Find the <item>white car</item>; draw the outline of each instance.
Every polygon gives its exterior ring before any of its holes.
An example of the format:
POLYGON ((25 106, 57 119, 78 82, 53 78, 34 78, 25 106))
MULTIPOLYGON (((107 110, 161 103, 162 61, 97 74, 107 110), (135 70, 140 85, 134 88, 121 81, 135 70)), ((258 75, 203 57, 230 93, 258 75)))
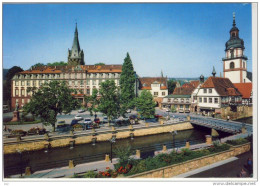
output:
POLYGON ((79 111, 78 109, 78 113, 82 113, 86 111, 84 109, 80 109, 79 111))
POLYGON ((79 120, 83 120, 83 117, 81 115, 77 115, 76 114, 75 119, 79 121, 79 120))
POLYGON ((103 123, 107 123, 108 122, 108 118, 107 117, 103 117, 103 123))
POLYGON ((129 109, 125 112, 130 113, 131 113, 131 110, 129 109))
POLYGON ((84 124, 92 124, 92 120, 89 118, 85 118, 84 120, 84 124))

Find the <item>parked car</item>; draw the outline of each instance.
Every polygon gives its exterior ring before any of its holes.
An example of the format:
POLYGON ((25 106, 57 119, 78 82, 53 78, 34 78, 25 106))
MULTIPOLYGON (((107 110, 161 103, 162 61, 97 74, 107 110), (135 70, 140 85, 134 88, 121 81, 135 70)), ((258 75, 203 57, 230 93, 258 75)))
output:
POLYGON ((154 117, 159 119, 160 118, 164 117, 163 116, 158 114, 157 113, 154 117))
POLYGON ((81 115, 77 115, 76 114, 75 119, 79 121, 84 119, 83 118, 81 115))
POLYGON ((78 124, 78 120, 74 119, 72 120, 70 125, 72 126, 76 124, 78 124))
POLYGON ((131 113, 131 110, 129 109, 125 112, 130 113, 131 113))
POLYGON ((84 124, 88 124, 86 125, 92 124, 92 120, 89 118, 85 118, 84 120, 84 124))
POLYGON ((80 109, 79 111, 78 109, 78 113, 82 113, 86 111, 84 109, 80 109))
POLYGON ((97 118, 95 120, 94 118, 94 123, 99 124, 100 124, 100 120, 101 119, 97 118))
POLYGON ((145 122, 153 123, 158 122, 158 119, 156 118, 147 118, 146 117, 145 122))
POLYGON ((108 123, 108 119, 105 115, 105 117, 103 117, 103 121, 101 122, 105 123, 108 123))
MULTIPOLYGON (((69 124, 58 124, 56 128, 56 131, 59 132, 66 132, 70 131, 71 127, 69 124)), ((75 120, 76 122, 78 121, 76 120, 75 120)), ((75 125, 74 123, 73 125, 75 125)))

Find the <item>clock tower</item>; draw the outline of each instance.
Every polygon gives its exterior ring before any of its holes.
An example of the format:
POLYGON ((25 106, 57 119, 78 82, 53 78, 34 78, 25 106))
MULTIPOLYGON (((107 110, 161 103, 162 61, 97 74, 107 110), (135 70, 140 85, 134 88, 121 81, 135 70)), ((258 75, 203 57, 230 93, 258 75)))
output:
POLYGON ((233 26, 230 31, 230 39, 226 42, 225 47, 225 58, 222 58, 223 64, 223 73, 225 78, 229 78, 230 79, 232 83, 242 83, 251 82, 247 77, 247 58, 244 54, 244 50, 245 48, 243 39, 239 38, 239 30, 236 26, 235 17, 235 13, 233 13, 233 26))

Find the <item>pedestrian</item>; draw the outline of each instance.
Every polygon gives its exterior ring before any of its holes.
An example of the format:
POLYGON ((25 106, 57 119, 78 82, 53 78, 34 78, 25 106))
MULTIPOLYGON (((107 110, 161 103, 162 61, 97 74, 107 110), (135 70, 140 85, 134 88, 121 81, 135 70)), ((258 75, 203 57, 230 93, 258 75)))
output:
POLYGON ((252 173, 253 167, 253 162, 251 158, 248 158, 247 161, 247 165, 245 165, 245 168, 248 169, 250 175, 252 173))
POLYGON ((247 174, 247 172, 242 168, 239 176, 242 177, 248 177, 247 174))

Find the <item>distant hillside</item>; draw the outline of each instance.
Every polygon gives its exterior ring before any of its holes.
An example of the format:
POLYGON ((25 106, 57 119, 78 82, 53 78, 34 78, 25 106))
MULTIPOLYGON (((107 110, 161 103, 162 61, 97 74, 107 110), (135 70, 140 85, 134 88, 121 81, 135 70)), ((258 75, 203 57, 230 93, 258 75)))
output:
POLYGON ((9 69, 3 69, 3 80, 6 80, 6 75, 9 69))

